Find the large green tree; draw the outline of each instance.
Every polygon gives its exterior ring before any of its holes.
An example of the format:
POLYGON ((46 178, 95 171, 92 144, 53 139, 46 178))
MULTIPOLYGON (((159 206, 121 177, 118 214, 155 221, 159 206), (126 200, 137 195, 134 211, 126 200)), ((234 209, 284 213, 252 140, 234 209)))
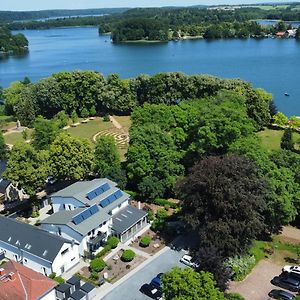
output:
POLYGON ((293 129, 289 127, 284 130, 283 136, 282 136, 280 145, 282 149, 287 150, 294 150, 293 132, 293 129))
POLYGON ((169 300, 208 300, 206 299, 215 300, 225 300, 224 294, 217 288, 214 280, 212 275, 208 273, 202 271, 196 272, 189 268, 182 269, 175 267, 166 273, 161 277, 162 283, 162 288, 164 299, 169 300))
POLYGON ((2 132, 0 132, 0 159, 4 159, 6 156, 7 150, 7 146, 5 142, 4 137, 2 132))
POLYGON ((59 125, 60 125, 58 121, 54 120, 48 120, 40 116, 35 120, 34 125, 34 129, 32 137, 33 138, 32 143, 35 148, 40 150, 44 149, 48 149, 59 133, 60 131, 59 125))
POLYGON ((266 209, 266 188, 264 180, 258 174, 258 170, 254 163, 244 157, 236 156, 218 156, 205 158, 199 162, 191 169, 189 174, 179 185, 179 193, 180 197, 183 201, 183 213, 187 222, 199 233, 201 246, 215 247, 222 256, 227 257, 241 253, 246 250, 252 242, 265 228, 262 212, 266 209))
POLYGON ((92 149, 90 144, 87 140, 73 137, 66 133, 62 133, 58 135, 50 147, 50 159, 52 175, 59 179, 78 180, 86 178, 93 170, 93 162, 94 157, 92 149))
POLYGON ((17 143, 13 148, 10 154, 6 170, 4 174, 4 177, 10 180, 14 183, 18 185, 18 187, 24 189, 25 192, 31 196, 35 195, 36 193, 43 188, 46 179, 49 174, 50 165, 49 164, 49 155, 47 151, 38 151, 29 144, 25 143, 17 143))
POLYGON ((108 178, 114 181, 118 182, 119 185, 123 186, 124 180, 121 168, 120 156, 118 152, 115 140, 112 136, 102 136, 97 139, 94 155, 95 153, 95 166, 94 171, 97 176, 104 178, 108 178))

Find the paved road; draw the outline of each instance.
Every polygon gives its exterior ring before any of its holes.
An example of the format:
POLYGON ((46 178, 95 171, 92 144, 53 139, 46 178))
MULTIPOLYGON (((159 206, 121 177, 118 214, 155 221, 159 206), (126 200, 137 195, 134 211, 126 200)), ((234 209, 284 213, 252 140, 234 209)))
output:
POLYGON ((150 300, 150 298, 142 294, 139 289, 143 284, 151 281, 151 279, 161 272, 165 272, 175 266, 185 267, 178 261, 184 253, 183 251, 176 251, 169 249, 150 263, 136 273, 127 280, 118 286, 111 292, 102 299, 105 300, 150 300))

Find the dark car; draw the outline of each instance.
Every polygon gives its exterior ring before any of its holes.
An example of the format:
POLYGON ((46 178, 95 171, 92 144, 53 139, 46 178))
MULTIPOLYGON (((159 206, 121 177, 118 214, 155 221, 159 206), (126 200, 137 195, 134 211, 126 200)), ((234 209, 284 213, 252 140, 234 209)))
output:
POLYGON ((275 285, 289 290, 293 292, 298 292, 300 289, 300 283, 299 279, 296 278, 291 276, 277 276, 272 279, 271 283, 275 285))
POLYGON ((151 284, 144 284, 140 289, 141 292, 146 295, 153 299, 158 300, 162 299, 162 295, 161 291, 156 288, 156 287, 151 284))
POLYGON ((269 296, 275 299, 287 300, 291 300, 295 298, 295 296, 289 292, 282 290, 274 290, 276 289, 272 290, 269 294, 269 296))
POLYGON ((158 273, 160 274, 156 274, 158 275, 152 279, 151 282, 152 285, 159 289, 162 287, 161 278, 161 276, 165 273, 158 273))

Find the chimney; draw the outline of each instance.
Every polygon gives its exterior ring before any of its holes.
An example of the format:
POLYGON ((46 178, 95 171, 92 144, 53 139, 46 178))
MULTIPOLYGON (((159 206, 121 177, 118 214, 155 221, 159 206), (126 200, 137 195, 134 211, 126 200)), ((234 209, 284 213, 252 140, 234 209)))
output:
POLYGON ((5 269, 4 268, 0 268, 0 276, 6 275, 5 274, 5 269))
POLYGON ((16 274, 14 272, 10 272, 8 275, 8 278, 12 281, 16 279, 16 274))
POLYGON ((142 202, 138 201, 138 208, 140 211, 141 207, 141 203, 142 202))

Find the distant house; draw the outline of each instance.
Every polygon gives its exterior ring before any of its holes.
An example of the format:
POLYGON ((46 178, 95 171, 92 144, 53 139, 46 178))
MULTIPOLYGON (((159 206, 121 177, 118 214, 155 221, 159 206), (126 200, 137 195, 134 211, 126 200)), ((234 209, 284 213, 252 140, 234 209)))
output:
POLYGON ((277 37, 281 38, 286 37, 286 32, 284 31, 280 32, 278 32, 276 33, 276 37, 277 37))
POLYGON ((288 29, 286 32, 287 37, 293 38, 297 36, 296 35, 297 30, 295 29, 288 29))
POLYGON ((129 204, 130 196, 125 192, 120 190, 115 183, 107 179, 95 179, 91 181, 78 182, 52 195, 51 199, 53 208, 54 214, 47 218, 41 222, 41 227, 51 233, 61 236, 70 240, 74 240, 79 243, 79 251, 82 256, 86 251, 90 253, 94 253, 100 250, 109 235, 116 235, 123 243, 138 233, 141 229, 147 225, 147 213, 134 207, 129 204))
POLYGON ((54 272, 58 275, 60 275, 74 266, 79 262, 79 258, 78 245, 75 241, 71 241, 55 235, 31 225, 6 217, 0 216, 0 253, 4 254, 6 258, 16 261, 34 270, 47 276, 54 272))
POLYGON ((56 296, 55 291, 56 282, 41 274, 32 270, 25 266, 13 261, 10 261, 0 266, 0 300, 56 300, 56 296))

